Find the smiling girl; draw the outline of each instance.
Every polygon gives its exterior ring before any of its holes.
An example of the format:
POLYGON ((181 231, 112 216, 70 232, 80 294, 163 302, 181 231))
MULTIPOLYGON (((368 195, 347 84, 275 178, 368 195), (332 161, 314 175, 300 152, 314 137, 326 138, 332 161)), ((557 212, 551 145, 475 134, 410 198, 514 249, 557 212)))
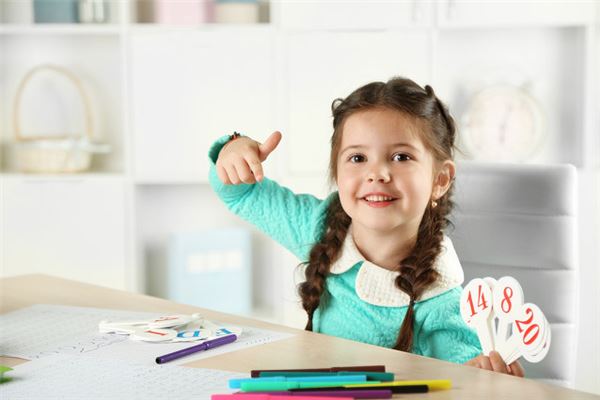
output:
POLYGON ((453 157, 455 134, 454 121, 429 85, 423 88, 406 78, 394 78, 386 82, 373 82, 359 88, 344 99, 337 99, 332 104, 334 132, 331 139, 330 178, 338 189, 323 200, 307 194, 296 194, 264 176, 262 163, 281 141, 281 132, 274 132, 263 144, 238 134, 223 137, 214 144, 208 153, 211 161, 210 181, 213 188, 230 210, 252 223, 296 255, 304 263, 306 281, 299 285, 299 293, 308 316, 306 329, 399 350, 519 376, 523 376, 523 368, 516 362, 507 366, 496 352, 482 356, 476 333, 466 326, 460 315, 459 303, 464 275, 451 241, 444 233, 452 206, 451 195, 455 172, 453 157))

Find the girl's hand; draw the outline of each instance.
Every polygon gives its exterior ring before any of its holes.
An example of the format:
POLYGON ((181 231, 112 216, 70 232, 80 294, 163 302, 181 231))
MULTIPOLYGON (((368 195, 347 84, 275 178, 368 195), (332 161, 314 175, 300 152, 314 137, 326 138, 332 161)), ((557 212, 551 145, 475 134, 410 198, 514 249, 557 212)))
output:
POLYGON ((262 165, 262 163, 277 146, 280 141, 282 136, 279 131, 274 131, 263 144, 244 136, 227 143, 220 151, 216 164, 218 177, 225 184, 238 184, 242 183, 251 184, 261 181, 264 175, 262 165))
POLYGON ((512 375, 519 377, 524 377, 524 371, 518 360, 508 365, 504 362, 499 353, 495 351, 491 351, 489 356, 480 355, 466 362, 465 365, 467 365, 483 369, 512 375))

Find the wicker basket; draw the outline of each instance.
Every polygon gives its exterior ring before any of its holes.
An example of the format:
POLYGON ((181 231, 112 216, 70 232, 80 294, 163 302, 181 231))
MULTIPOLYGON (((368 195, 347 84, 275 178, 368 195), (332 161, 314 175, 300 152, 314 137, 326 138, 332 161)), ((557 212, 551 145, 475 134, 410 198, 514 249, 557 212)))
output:
POLYGON ((109 151, 108 145, 93 142, 93 127, 91 109, 88 98, 79 79, 71 72, 62 67, 51 65, 41 65, 33 68, 25 75, 19 85, 14 99, 13 114, 13 122, 15 138, 15 150, 18 170, 30 173, 69 173, 88 171, 91 164, 91 157, 93 153, 105 153, 109 151), (50 71, 66 77, 76 88, 84 105, 85 119, 85 132, 81 134, 42 136, 24 136, 21 131, 20 120, 20 103, 23 92, 33 76, 42 71, 50 71))

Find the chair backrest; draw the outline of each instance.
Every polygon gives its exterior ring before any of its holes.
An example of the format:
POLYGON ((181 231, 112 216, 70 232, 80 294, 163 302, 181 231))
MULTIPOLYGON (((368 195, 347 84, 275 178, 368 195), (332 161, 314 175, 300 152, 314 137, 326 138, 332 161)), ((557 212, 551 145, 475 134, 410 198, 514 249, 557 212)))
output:
POLYGON ((455 206, 451 219, 455 226, 448 229, 465 272, 465 284, 474 278, 513 276, 522 285, 525 301, 538 305, 551 325, 552 336, 550 349, 545 359, 537 364, 529 364, 521 358, 527 377, 540 379, 568 386, 573 382, 575 363, 577 330, 578 288, 577 221, 576 211, 577 195, 576 169, 570 165, 539 165, 483 163, 463 161, 458 163, 454 196, 455 206))

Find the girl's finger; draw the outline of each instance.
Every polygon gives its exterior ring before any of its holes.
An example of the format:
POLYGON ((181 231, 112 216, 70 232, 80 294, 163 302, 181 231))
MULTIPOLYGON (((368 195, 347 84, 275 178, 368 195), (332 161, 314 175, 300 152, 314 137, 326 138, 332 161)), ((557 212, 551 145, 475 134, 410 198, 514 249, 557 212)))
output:
POLYGON ((480 360, 483 356, 481 355, 469 360, 464 364, 466 365, 478 368, 481 368, 480 360))
POLYGON ((511 372, 512 375, 519 377, 524 377, 525 373, 524 374, 524 370, 520 363, 517 360, 509 365, 511 372))
POLYGON ((506 374, 508 373, 507 366, 506 364, 498 352, 494 351, 491 351, 489 357, 490 362, 493 370, 494 371, 506 374))
POLYGON ((255 156, 250 156, 245 158, 246 161, 256 181, 261 181, 264 175, 263 172, 262 164, 259 159, 255 156))
POLYGON ((244 159, 237 159, 234 163, 237 174, 242 183, 251 184, 256 182, 251 170, 247 163, 244 159))
POLYGON ((493 371, 493 368, 489 357, 485 356, 481 356, 480 361, 480 368, 483 369, 493 371))
POLYGON ((230 184, 231 184, 231 182, 228 177, 227 173, 223 167, 221 165, 217 164, 216 169, 217 175, 222 183, 227 185, 230 184))
POLYGON ((240 184, 241 182, 238 176, 235 167, 231 164, 226 165, 224 168, 228 176, 230 182, 234 185, 240 184))
POLYGON ((271 134, 263 144, 259 145, 259 156, 261 161, 264 161, 268 156, 277 146, 281 140, 282 136, 281 132, 276 131, 271 134))

